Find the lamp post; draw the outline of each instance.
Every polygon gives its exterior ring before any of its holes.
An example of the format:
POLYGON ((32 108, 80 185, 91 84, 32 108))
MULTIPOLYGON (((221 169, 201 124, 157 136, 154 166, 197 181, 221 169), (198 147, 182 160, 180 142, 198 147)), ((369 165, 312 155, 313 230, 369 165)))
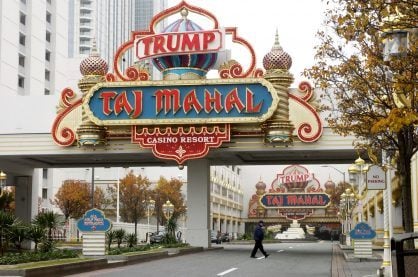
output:
POLYGON ((356 198, 354 192, 349 188, 348 188, 341 194, 340 198, 340 202, 339 206, 340 210, 340 213, 344 221, 344 227, 343 234, 345 234, 346 241, 346 245, 350 245, 351 243, 350 237, 349 233, 351 229, 351 216, 352 210, 356 203, 356 198))
MULTIPOLYGON (((364 188, 365 184, 364 179, 366 175, 365 174, 368 170, 368 165, 366 165, 364 160, 360 157, 354 161, 356 162, 350 166, 348 170, 349 174, 350 184, 354 184, 353 187, 354 188, 357 186, 358 195, 355 195, 358 200, 357 215, 357 221, 360 222, 362 221, 362 200, 365 196, 366 195, 362 196, 363 190, 367 194, 367 188, 364 188)), ((354 189, 353 192, 355 192, 354 189)))
POLYGON ((165 204, 162 205, 163 212, 166 219, 168 220, 172 217, 174 210, 174 206, 168 199, 165 204))
POLYGON ((335 170, 341 174, 343 175, 343 183, 345 184, 346 181, 345 176, 345 172, 342 171, 333 166, 327 165, 323 165, 320 167, 327 167, 331 168, 335 170))
POLYGON ((155 207, 155 201, 149 197, 148 200, 143 200, 143 202, 146 206, 147 224, 147 233, 146 238, 147 244, 149 241, 150 223, 150 217, 153 213, 153 211, 155 207))

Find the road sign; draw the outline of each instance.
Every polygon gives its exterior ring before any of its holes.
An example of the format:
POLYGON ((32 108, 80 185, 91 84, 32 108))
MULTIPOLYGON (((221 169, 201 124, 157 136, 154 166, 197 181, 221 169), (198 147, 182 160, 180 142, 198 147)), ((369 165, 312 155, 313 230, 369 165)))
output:
POLYGON ((386 189, 386 173, 381 166, 373 165, 371 166, 370 166, 366 176, 367 180, 366 182, 368 191, 369 190, 382 190, 386 189))

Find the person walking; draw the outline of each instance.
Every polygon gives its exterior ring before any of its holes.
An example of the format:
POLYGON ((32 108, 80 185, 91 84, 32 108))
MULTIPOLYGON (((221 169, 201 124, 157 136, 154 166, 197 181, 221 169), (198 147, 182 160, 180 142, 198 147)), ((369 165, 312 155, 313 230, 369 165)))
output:
POLYGON ((255 241, 255 244, 250 257, 252 258, 256 258, 256 256, 255 256, 259 248, 261 252, 265 257, 266 259, 269 255, 264 250, 262 242, 264 238, 264 222, 261 220, 260 220, 257 225, 254 231, 254 235, 253 237, 255 241))

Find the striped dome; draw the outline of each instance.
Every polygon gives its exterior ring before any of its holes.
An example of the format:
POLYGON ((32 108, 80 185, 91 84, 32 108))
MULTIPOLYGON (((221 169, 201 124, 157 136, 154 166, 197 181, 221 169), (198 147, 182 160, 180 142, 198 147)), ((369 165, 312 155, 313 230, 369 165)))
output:
MULTIPOLYGON (((206 54, 196 54, 174 55, 169 55, 156 58, 152 60, 155 67, 159 70, 163 72, 163 76, 172 74, 173 75, 198 75, 198 77, 203 78, 211 67, 216 63, 217 57, 217 53, 208 53, 206 54)), ((165 28, 162 33, 169 33, 193 31, 198 31, 203 30, 200 26, 187 18, 188 11, 184 8, 181 12, 182 18, 175 21, 165 28)))

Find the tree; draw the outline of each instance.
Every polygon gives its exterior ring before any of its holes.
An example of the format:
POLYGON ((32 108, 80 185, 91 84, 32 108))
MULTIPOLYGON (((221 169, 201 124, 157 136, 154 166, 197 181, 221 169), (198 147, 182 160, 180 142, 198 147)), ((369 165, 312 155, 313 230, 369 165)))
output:
POLYGON ((305 71, 305 75, 313 79, 324 92, 322 99, 322 109, 330 112, 327 118, 330 127, 337 133, 343 135, 355 135, 359 140, 358 147, 368 150, 369 156, 373 161, 377 153, 385 150, 388 155, 396 160, 396 169, 401 177, 400 182, 402 189, 403 225, 406 232, 413 232, 411 193, 411 158, 416 153, 418 140, 416 128, 418 121, 417 78, 417 47, 416 32, 418 14, 415 0, 376 0, 372 1, 344 0, 334 0, 325 14, 325 25, 328 30, 318 32, 320 43, 316 50, 316 64, 305 71), (384 53, 383 42, 389 39, 389 31, 406 31, 409 37, 407 49, 400 48, 401 54, 395 56, 384 53))
POLYGON ((1 254, 3 257, 5 245, 4 244, 4 240, 6 239, 9 232, 12 227, 20 222, 15 216, 14 214, 9 213, 1 211, 0 212, 0 244, 1 254))
POLYGON ((38 248, 38 244, 45 239, 45 229, 37 225, 31 224, 28 231, 28 239, 29 239, 34 242, 35 246, 34 247, 35 252, 37 252, 38 248))
POLYGON ((186 209, 184 201, 184 197, 181 191, 183 184, 180 180, 176 178, 172 178, 168 180, 161 175, 156 187, 153 192, 154 195, 153 198, 158 200, 155 204, 155 211, 161 211, 156 213, 158 222, 163 224, 167 221, 163 214, 163 210, 162 206, 168 199, 172 203, 174 207, 174 211, 172 217, 177 219, 181 214, 185 213, 186 209))
POLYGON ((52 231, 55 230, 62 225, 59 214, 56 213, 52 211, 45 211, 40 213, 34 218, 32 223, 37 225, 44 229, 45 230, 47 230, 48 236, 48 240, 52 241, 52 231))
POLYGON ((142 202, 150 195, 149 187, 151 183, 147 178, 140 175, 137 176, 133 174, 133 171, 130 171, 124 178, 120 180, 119 188, 120 192, 120 214, 123 221, 127 222, 131 222, 135 223, 135 236, 137 233, 137 228, 138 218, 145 216, 145 207, 142 202))
MULTIPOLYGON (((91 208, 91 184, 85 181, 81 180, 65 180, 60 188, 56 194, 53 203, 59 207, 63 213, 66 221, 71 217, 74 218, 81 218, 85 212, 91 208)), ((106 202, 103 190, 101 188, 95 187, 94 196, 94 207, 101 209, 105 202, 106 202)))
POLYGON ((90 194, 89 185, 86 181, 78 180, 65 180, 62 185, 59 189, 55 196, 54 204, 58 206, 64 215, 66 222, 70 217, 75 218, 81 218, 85 212, 90 208, 90 194))

